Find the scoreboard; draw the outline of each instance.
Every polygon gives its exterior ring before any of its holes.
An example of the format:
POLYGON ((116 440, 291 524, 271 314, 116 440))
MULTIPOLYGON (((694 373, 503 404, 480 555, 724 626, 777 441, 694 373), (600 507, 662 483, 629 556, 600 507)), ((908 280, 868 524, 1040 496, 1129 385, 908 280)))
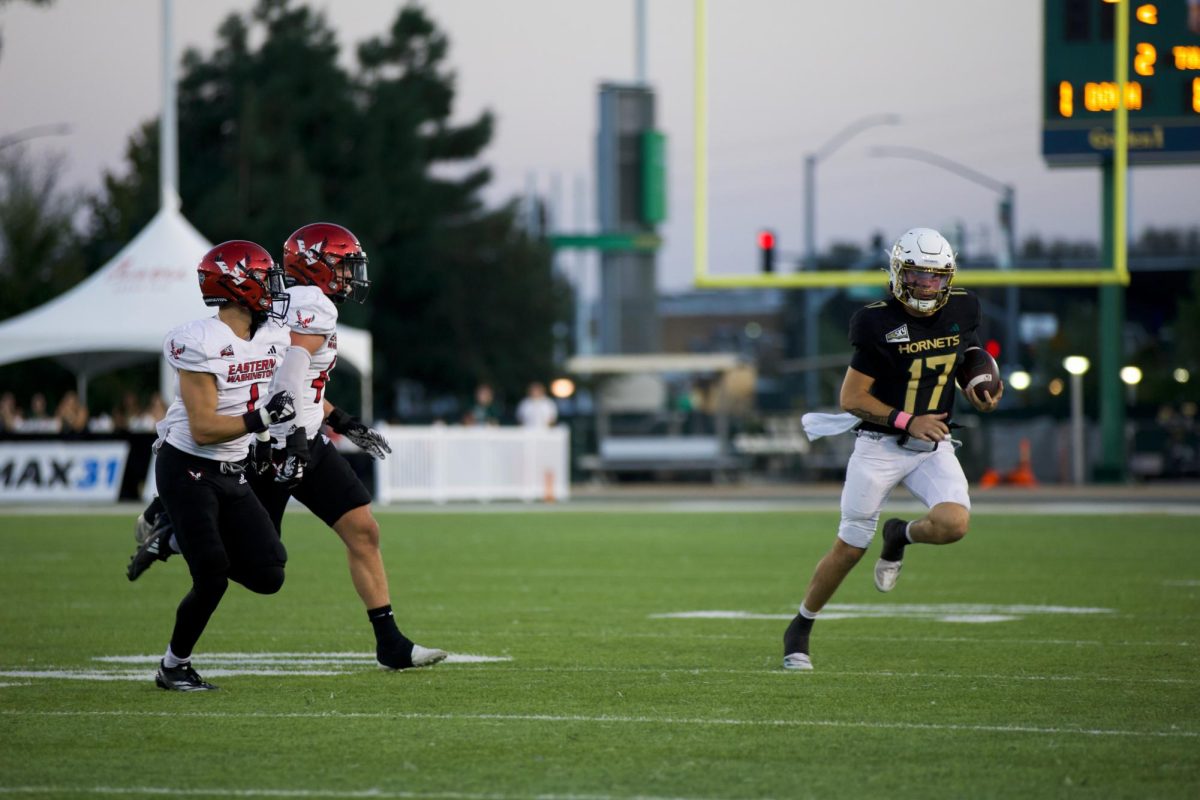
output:
POLYGON ((1123 0, 1122 4, 1103 0, 1045 0, 1044 5, 1042 154, 1049 165, 1094 165, 1112 157, 1114 142, 1113 112, 1120 98, 1114 64, 1115 13, 1129 9, 1128 75, 1124 99, 1128 114, 1128 163, 1200 163, 1200 0, 1123 0))

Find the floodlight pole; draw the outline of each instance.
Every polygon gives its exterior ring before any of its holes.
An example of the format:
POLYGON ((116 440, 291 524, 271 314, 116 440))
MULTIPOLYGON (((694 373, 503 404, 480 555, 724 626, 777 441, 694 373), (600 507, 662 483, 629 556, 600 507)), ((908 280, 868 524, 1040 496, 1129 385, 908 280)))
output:
MULTIPOLYGON (((805 241, 803 269, 815 272, 817 265, 815 228, 816 220, 816 166, 859 133, 873 127, 899 124, 901 118, 895 114, 886 113, 870 115, 859 119, 846 126, 816 151, 806 154, 804 159, 803 182, 805 217, 804 233, 805 241)), ((819 331, 818 318, 820 307, 835 293, 833 289, 808 289, 805 293, 805 352, 810 364, 819 354, 819 331)), ((808 369, 805 374, 805 403, 810 410, 819 404, 819 372, 815 369, 808 369)))
POLYGON ((161 55, 162 105, 160 121, 160 204, 162 208, 176 210, 180 209, 177 133, 177 105, 172 31, 173 25, 173 0, 162 0, 162 51, 161 55))
POLYGON ((1083 412, 1083 373, 1070 373, 1070 414, 1072 453, 1072 476, 1074 485, 1079 486, 1084 485, 1084 435, 1083 412))

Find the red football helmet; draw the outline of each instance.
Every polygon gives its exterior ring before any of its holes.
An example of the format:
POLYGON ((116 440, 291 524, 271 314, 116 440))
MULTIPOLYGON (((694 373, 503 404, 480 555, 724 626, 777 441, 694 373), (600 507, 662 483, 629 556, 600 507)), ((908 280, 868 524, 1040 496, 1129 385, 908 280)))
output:
POLYGON ((285 242, 283 252, 283 265, 286 276, 297 284, 317 286, 334 301, 340 303, 349 297, 362 304, 366 299, 370 284, 367 274, 367 256, 355 235, 344 227, 331 223, 312 223, 297 229, 285 242))
POLYGON ((206 305, 217 306, 230 302, 279 320, 285 319, 290 298, 285 289, 283 272, 264 248, 252 242, 241 240, 231 240, 213 247, 203 258, 198 268, 198 273, 201 292, 206 305))

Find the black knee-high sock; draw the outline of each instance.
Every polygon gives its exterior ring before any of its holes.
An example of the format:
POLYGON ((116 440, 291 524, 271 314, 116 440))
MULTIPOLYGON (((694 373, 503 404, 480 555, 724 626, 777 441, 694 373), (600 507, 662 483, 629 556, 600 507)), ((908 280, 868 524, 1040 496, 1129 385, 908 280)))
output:
POLYGON ((798 613, 788 626, 784 636, 784 655, 795 653, 809 653, 809 636, 815 619, 806 617, 798 613))
POLYGON ((175 625, 170 642, 171 652, 182 661, 190 658, 193 648, 203 632, 211 616, 216 609, 228 586, 228 581, 223 577, 217 578, 195 579, 193 586, 178 606, 175 625))
POLYGON ((910 543, 907 537, 907 523, 901 526, 895 526, 894 530, 884 530, 884 542, 881 554, 881 559, 894 562, 903 560, 905 547, 910 543))
POLYGON ((403 646, 411 650, 412 642, 397 628, 391 604, 368 610, 368 617, 373 627, 378 646, 392 648, 403 646))

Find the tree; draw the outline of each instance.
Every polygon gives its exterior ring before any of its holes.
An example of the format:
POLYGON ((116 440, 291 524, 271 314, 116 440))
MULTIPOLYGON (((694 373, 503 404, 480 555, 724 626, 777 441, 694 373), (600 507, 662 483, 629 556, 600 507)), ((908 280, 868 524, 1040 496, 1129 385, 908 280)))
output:
MULTIPOLYGON (((387 33, 363 43, 357 50, 359 74, 350 75, 338 65, 339 47, 323 16, 288 0, 260 0, 248 16, 232 14, 219 26, 217 47, 209 57, 190 50, 184 57, 179 96, 180 191, 186 216, 212 241, 246 237, 275 251, 290 232, 305 223, 324 219, 346 225, 360 237, 371 259, 372 296, 367 307, 345 306, 344 321, 371 328, 376 345, 376 397, 389 406, 397 380, 419 380, 432 394, 468 391, 477 380, 490 379, 503 391, 516 394, 529 379, 548 377, 552 368, 552 327, 570 311, 565 285, 552 274, 548 247, 519 229, 511 204, 489 210, 479 195, 492 176, 478 160, 492 137, 494 122, 490 112, 458 127, 451 123, 456 79, 447 66, 448 39, 416 4, 402 8, 387 33)), ((151 122, 130 140, 127 176, 107 176, 103 194, 94 202, 93 250, 124 241, 157 210, 157 125, 151 122)))
MULTIPOLYGON (((62 166, 61 157, 40 162, 30 161, 21 145, 0 150, 0 319, 7 319, 46 302, 77 283, 84 276, 83 255, 72 222, 80 203, 76 197, 59 189, 62 166)), ((4 366, 0 371, 0 391, 14 391, 22 401, 34 390, 63 389, 74 383, 67 372, 43 360, 4 366)))
POLYGON ((397 374, 445 391, 467 393, 477 381, 490 380, 502 394, 519 397, 527 380, 551 374, 552 325, 566 316, 569 302, 566 286, 552 274, 549 249, 517 228, 514 204, 487 212, 478 194, 491 178, 490 170, 474 163, 491 139, 495 120, 489 112, 462 126, 451 125, 455 76, 444 66, 450 43, 421 9, 411 5, 401 10, 387 37, 373 39, 360 46, 358 54, 363 71, 360 90, 366 115, 359 150, 363 170, 353 194, 353 219, 365 221, 365 229, 385 267, 379 273, 371 324, 380 354, 387 362, 405 365, 397 374), (452 164, 461 177, 450 177, 452 164))
POLYGON ((77 199, 59 188, 62 166, 62 158, 54 158, 42 163, 29 160, 20 146, 0 151, 0 319, 11 317, 49 300, 77 283, 83 276, 83 259, 72 221, 79 204, 77 199))

